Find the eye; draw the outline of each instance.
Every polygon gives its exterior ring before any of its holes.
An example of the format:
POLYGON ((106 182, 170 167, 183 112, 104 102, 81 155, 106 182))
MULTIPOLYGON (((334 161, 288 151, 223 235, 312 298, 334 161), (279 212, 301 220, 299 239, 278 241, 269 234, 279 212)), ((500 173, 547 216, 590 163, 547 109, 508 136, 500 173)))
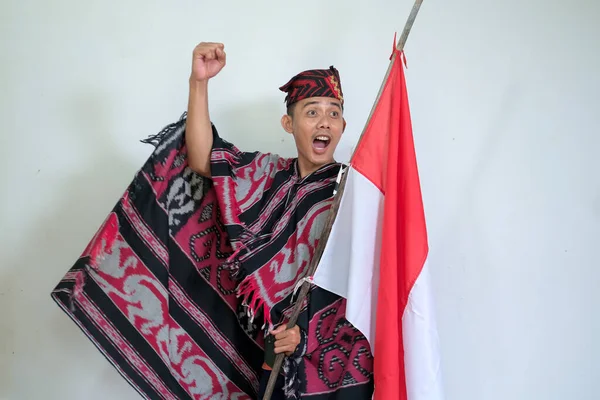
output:
POLYGON ((316 111, 314 110, 308 110, 307 113, 307 115, 311 116, 315 116, 316 115, 316 111))
POLYGON ((337 117, 339 116, 339 112, 337 111, 332 111, 331 113, 332 117, 338 118, 337 117))

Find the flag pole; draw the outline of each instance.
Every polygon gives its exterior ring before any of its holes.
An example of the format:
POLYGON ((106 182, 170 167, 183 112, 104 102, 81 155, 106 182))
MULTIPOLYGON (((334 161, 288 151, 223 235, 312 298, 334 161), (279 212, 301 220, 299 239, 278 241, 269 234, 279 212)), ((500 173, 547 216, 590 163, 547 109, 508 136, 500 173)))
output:
MULTIPOLYGON (((346 182, 347 174, 343 174, 333 200, 323 231, 321 235, 313 258, 312 258, 305 277, 313 277, 322 256, 340 205, 346 182)), ((407 20, 400 38, 395 48, 400 52, 403 50, 423 0, 415 0, 414 4, 407 20)), ((301 286, 299 294, 294 306, 293 311, 287 324, 288 329, 294 327, 302 310, 304 301, 311 286, 310 282, 304 281, 301 286)), ((267 386, 263 400, 270 400, 273 392, 277 377, 282 366, 285 355, 281 353, 276 356, 267 386)), ((382 94, 385 84, 389 75, 397 53, 395 51, 392 56, 380 88, 357 144, 361 141, 364 134, 371 120, 373 113, 382 94)))

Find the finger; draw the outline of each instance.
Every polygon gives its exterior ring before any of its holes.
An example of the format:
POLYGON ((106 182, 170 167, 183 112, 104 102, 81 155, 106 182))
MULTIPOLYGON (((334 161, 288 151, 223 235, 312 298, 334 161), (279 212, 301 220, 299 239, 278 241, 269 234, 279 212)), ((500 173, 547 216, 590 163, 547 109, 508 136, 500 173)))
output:
POLYGON ((210 48, 212 49, 207 49, 207 51, 205 57, 206 60, 213 60, 217 58, 216 49, 214 48, 210 48))
POLYGON ((285 339, 281 339, 274 342, 274 347, 279 347, 291 345, 293 344, 293 341, 292 341, 287 338, 283 338, 285 339))
POLYGON ((275 347, 274 351, 276 354, 285 353, 293 353, 295 350, 296 349, 292 346, 294 345, 287 345, 285 346, 275 347))
POLYGON ((276 339, 285 338, 290 338, 290 340, 296 340, 300 337, 299 336, 298 332, 294 329, 292 328, 293 329, 288 329, 276 336, 276 339))
POLYGON ((194 50, 193 54, 193 58, 195 58, 206 59, 210 52, 206 49, 202 48, 198 48, 194 50))
POLYGON ((208 47, 212 47, 216 48, 217 47, 224 48, 224 44, 220 42, 201 42, 200 45, 208 47))
POLYGON ((219 49, 224 50, 224 44, 220 43, 210 42, 202 42, 196 46, 195 50, 201 51, 207 49, 214 50, 219 49))
POLYGON ((281 339, 288 338, 291 340, 296 336, 294 331, 292 330, 287 330, 275 335, 276 340, 277 339, 281 339))
POLYGON ((270 331, 270 335, 271 334, 275 336, 286 330, 286 326, 287 325, 283 324, 281 325, 275 329, 270 331))
POLYGON ((216 53, 217 59, 220 63, 225 64, 226 60, 226 53, 219 47, 218 49, 217 47, 216 53))
POLYGON ((206 59, 215 59, 216 57, 216 50, 219 48, 216 46, 207 46, 203 44, 201 44, 196 47, 193 52, 194 56, 198 57, 202 57, 206 59))
POLYGON ((286 337, 278 339, 274 342, 274 346, 284 346, 290 344, 294 346, 297 346, 300 342, 299 338, 296 337, 292 335, 291 335, 286 336, 286 337))

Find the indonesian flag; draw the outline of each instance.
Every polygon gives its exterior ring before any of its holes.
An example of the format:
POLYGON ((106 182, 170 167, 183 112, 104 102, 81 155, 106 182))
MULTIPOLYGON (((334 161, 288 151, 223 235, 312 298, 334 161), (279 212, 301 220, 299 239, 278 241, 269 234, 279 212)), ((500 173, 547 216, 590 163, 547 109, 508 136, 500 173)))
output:
POLYGON ((374 398, 380 400, 442 400, 443 396, 438 339, 427 267, 428 245, 427 232, 413 141, 411 121, 401 53, 396 50, 379 99, 346 171, 347 179, 337 215, 323 254, 313 279, 314 284, 347 298, 346 318, 368 338, 374 356, 374 398))

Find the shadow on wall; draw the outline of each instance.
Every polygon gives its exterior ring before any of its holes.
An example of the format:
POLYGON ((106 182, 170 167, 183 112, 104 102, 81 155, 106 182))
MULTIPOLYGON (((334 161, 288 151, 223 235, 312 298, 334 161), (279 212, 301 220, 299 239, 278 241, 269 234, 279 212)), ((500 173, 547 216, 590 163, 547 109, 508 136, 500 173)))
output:
MULTIPOLYGON (((91 93, 74 99, 70 112, 65 118, 72 125, 64 130, 72 147, 63 151, 78 152, 85 155, 85 162, 58 179, 47 199, 48 208, 31 213, 40 216, 37 220, 26 221, 22 244, 8 257, 11 266, 6 274, 0 277, 0 313, 4 327, 0 333, 0 341, 7 356, 0 360, 0 398, 61 398, 67 391, 72 398, 101 399, 112 397, 123 399, 138 399, 138 395, 78 328, 50 297, 50 293, 81 253, 106 216, 114 206, 141 165, 134 165, 124 157, 117 144, 111 141, 110 128, 117 125, 106 106, 111 102, 91 93)), ((221 135, 247 151, 257 150, 278 152, 296 156, 293 138, 282 129, 279 122, 283 108, 271 100, 213 112, 213 119, 221 135)), ((157 132, 165 125, 178 119, 180 115, 174 115, 152 132, 142 133, 140 139, 157 132)), ((148 145, 148 155, 154 149, 148 145)))

